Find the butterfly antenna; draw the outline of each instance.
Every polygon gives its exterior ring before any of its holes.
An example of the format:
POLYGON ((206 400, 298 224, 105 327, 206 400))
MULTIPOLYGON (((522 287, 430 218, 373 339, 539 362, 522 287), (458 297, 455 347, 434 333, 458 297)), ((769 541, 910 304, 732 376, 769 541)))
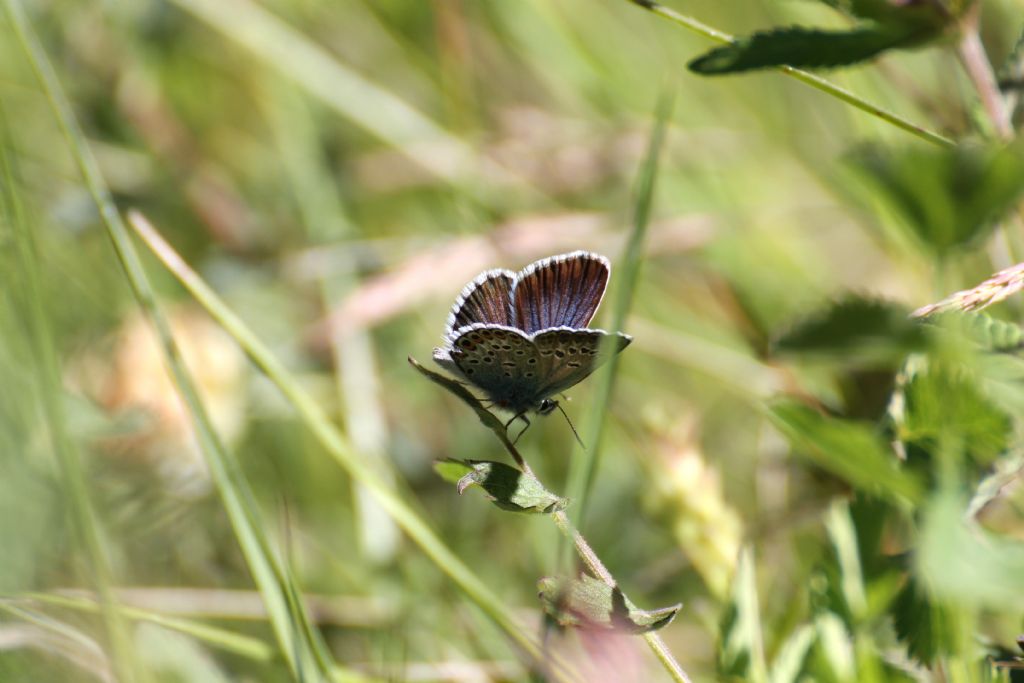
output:
POLYGON ((584 451, 586 450, 585 444, 582 441, 575 427, 567 414, 562 407, 560 403, 556 403, 556 406, 566 420, 576 439, 579 444, 584 451))

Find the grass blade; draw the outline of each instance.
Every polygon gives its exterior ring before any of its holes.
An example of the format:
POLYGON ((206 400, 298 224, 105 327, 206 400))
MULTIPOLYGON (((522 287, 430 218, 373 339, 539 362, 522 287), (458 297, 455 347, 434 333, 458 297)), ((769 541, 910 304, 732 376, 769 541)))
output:
POLYGON ((192 379, 184 365, 168 323, 160 309, 127 230, 113 202, 54 71, 16 0, 6 0, 5 8, 19 42, 53 110, 59 126, 95 203, 137 299, 154 324, 175 384, 191 415, 197 438, 250 570, 266 604, 271 623, 285 659, 295 680, 325 679, 329 676, 330 656, 314 634, 288 573, 275 556, 261 528, 256 507, 247 483, 238 470, 215 432, 192 379))
MULTIPOLYGON (((650 137, 646 156, 637 179, 633 225, 623 255, 619 260, 620 279, 616 286, 616 296, 609 330, 621 330, 631 307, 642 256, 642 246, 648 227, 660 153, 664 142, 665 128, 672 111, 673 97, 666 93, 658 103, 655 125, 650 137)), ((571 462, 581 464, 570 473, 569 498, 577 501, 575 520, 577 528, 584 529, 588 494, 593 484, 601 454, 601 441, 619 359, 618 354, 612 354, 607 363, 608 368, 601 373, 584 441, 588 449, 580 459, 571 462)))
POLYGON ((52 448, 57 461, 63 487, 70 505, 72 525, 85 552, 92 583, 96 588, 115 673, 120 681, 146 680, 144 670, 135 656, 131 633, 116 609, 112 585, 114 580, 96 511, 91 498, 80 453, 69 434, 63 404, 62 373, 53 329, 44 307, 41 267, 37 244, 25 208, 18 197, 17 188, 21 187, 10 132, 5 120, 0 120, 0 208, 12 234, 18 269, 16 277, 21 284, 23 313, 38 374, 39 394, 52 448))

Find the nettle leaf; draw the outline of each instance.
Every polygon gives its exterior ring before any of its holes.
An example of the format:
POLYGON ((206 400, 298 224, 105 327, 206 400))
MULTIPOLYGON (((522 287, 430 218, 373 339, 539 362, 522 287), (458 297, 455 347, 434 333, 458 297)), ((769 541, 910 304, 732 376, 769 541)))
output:
POLYGON ((949 611, 929 595, 916 577, 910 577, 892 605, 893 625, 897 638, 906 645, 908 653, 923 664, 930 665, 941 655, 955 651, 956 639, 955 621, 949 611))
POLYGON ((770 409, 769 415, 775 425, 790 442, 795 452, 858 488, 874 493, 881 493, 898 499, 919 500, 921 496, 921 484, 915 477, 901 468, 893 452, 876 431, 866 424, 824 415, 803 404, 788 400, 775 403, 770 409))
POLYGON ((473 485, 479 485, 495 505, 504 510, 532 513, 550 513, 562 510, 568 505, 569 501, 550 492, 533 476, 525 473, 514 467, 499 462, 447 459, 435 463, 435 470, 444 478, 455 483, 460 494, 473 485))
POLYGON ((927 323, 934 325, 943 330, 959 334, 986 351, 1000 352, 1015 351, 1024 347, 1024 332, 1018 324, 996 319, 984 313, 951 311, 932 315, 926 319, 927 323))
POLYGON ((774 349, 782 353, 819 354, 872 363, 879 362, 899 362, 907 353, 923 350, 927 343, 927 328, 909 318, 907 309, 893 303, 856 297, 850 297, 832 304, 817 314, 798 323, 775 342, 774 349))
POLYGON ((541 579, 538 583, 539 594, 546 613, 562 627, 594 627, 607 628, 630 634, 641 634, 659 629, 669 624, 681 608, 681 604, 649 611, 637 608, 622 592, 617 586, 611 586, 592 576, 583 574, 578 578, 570 581, 549 577, 541 579))
POLYGON ((704 75, 719 75, 782 66, 802 68, 831 68, 850 65, 867 60, 886 50, 921 42, 920 28, 911 24, 865 26, 847 31, 836 31, 798 27, 778 28, 753 34, 728 45, 716 48, 691 61, 687 66, 691 71, 704 75))
POLYGON ((1015 206, 1024 191, 1024 156, 1018 146, 983 146, 966 144, 951 148, 914 146, 898 150, 873 146, 863 148, 849 156, 850 167, 867 192, 861 198, 873 207, 886 209, 897 218, 897 222, 922 245, 940 254, 980 242, 990 234, 997 220, 1015 206))
POLYGON ((901 389, 904 404, 903 413, 897 425, 897 435, 903 442, 917 445, 929 452, 940 443, 956 443, 978 463, 989 464, 1007 448, 1012 431, 1011 418, 985 396, 970 373, 964 368, 933 360, 912 374, 901 389))

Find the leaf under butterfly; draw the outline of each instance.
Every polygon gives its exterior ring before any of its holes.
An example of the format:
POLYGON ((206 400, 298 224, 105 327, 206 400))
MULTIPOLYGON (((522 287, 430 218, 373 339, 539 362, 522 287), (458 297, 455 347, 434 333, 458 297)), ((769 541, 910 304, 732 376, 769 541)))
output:
POLYGON ((570 501, 547 490, 535 477, 507 464, 497 462, 485 461, 447 459, 435 462, 435 469, 443 478, 456 484, 460 495, 470 486, 479 485, 495 505, 502 509, 516 512, 537 513, 553 513, 564 509, 570 501))
POLYGON ((409 356, 408 361, 411 366, 431 381, 447 390, 471 407, 484 425, 493 431, 504 444, 509 444, 504 425, 495 415, 483 407, 479 400, 462 383, 426 368, 413 358, 409 356))
POLYGON ((568 580, 546 576, 538 582, 539 595, 546 613, 562 627, 606 628, 629 634, 641 634, 659 629, 669 624, 681 608, 680 604, 654 610, 640 610, 618 588, 587 574, 581 574, 577 579, 568 580))

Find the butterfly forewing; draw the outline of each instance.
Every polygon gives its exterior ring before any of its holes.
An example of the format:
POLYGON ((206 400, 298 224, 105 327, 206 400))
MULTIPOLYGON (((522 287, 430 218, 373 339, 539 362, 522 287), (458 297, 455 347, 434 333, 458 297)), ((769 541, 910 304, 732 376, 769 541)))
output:
POLYGON ((611 335, 602 330, 558 328, 540 331, 532 339, 539 355, 542 381, 537 390, 539 398, 546 398, 566 390, 581 381, 599 367, 614 353, 621 352, 633 339, 621 333, 611 335), (601 349, 602 344, 607 344, 610 348, 605 350, 601 349))
POLYGON ((599 255, 580 251, 543 260, 530 265, 518 274, 512 296, 512 325, 530 334, 540 330, 559 327, 586 328, 593 317, 603 297, 608 281, 610 269, 607 259, 599 255))
POLYGON ((455 303, 447 321, 446 336, 450 337, 456 330, 475 323, 483 323, 507 326, 511 325, 511 294, 516 278, 515 274, 506 270, 493 270, 483 273, 465 287, 455 303))

